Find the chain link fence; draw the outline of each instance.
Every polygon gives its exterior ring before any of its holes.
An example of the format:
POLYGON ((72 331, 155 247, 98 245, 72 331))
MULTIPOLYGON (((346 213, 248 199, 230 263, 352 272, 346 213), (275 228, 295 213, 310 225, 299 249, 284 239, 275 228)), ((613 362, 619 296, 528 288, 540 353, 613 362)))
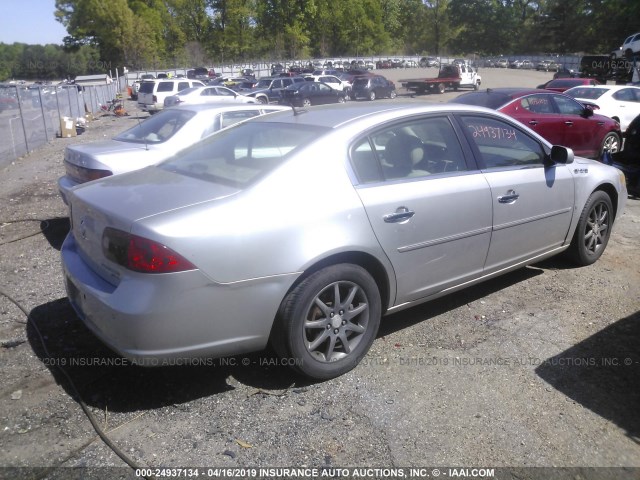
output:
POLYGON ((79 119, 84 119, 87 113, 95 114, 101 110, 101 106, 114 99, 118 93, 126 88, 126 80, 122 77, 118 82, 102 85, 83 85, 67 84, 54 86, 50 85, 0 85, 0 168, 62 135, 63 118, 67 117, 74 129, 79 119))

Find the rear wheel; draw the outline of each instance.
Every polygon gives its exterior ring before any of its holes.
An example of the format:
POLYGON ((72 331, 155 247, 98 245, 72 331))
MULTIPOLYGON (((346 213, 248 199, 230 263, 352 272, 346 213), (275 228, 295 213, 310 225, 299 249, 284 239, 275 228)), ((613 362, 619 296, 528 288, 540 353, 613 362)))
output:
POLYGON ((303 98, 302 105, 304 107, 310 107, 312 104, 310 100, 311 99, 306 98, 304 100, 303 98))
POLYGON ((440 94, 444 94, 446 90, 445 84, 443 83, 439 83, 437 87, 437 89, 440 94))
POLYGON ((389 98, 391 99, 395 99, 397 95, 396 91, 395 90, 391 90, 389 94, 389 98))
POLYGON ((265 97, 261 97, 263 96, 259 97, 256 99, 260 102, 259 103, 263 104, 267 104, 268 103, 268 99, 265 97))
POLYGON ((338 98, 338 103, 345 103, 346 99, 344 98, 346 97, 340 96, 338 98))
POLYGON ((577 264, 581 266, 586 266, 591 264, 598 260, 604 251, 608 242, 610 236, 613 219, 613 209, 610 197, 604 191, 596 191, 589 198, 582 212, 568 252, 572 260, 577 264))
POLYGON ((337 264, 325 268, 314 273, 304 280, 286 296, 279 310, 271 340, 276 351, 284 358, 295 359, 295 369, 309 377, 322 380, 337 377, 354 368, 368 351, 376 336, 380 322, 381 310, 380 295, 375 281, 364 268, 352 264, 337 264))

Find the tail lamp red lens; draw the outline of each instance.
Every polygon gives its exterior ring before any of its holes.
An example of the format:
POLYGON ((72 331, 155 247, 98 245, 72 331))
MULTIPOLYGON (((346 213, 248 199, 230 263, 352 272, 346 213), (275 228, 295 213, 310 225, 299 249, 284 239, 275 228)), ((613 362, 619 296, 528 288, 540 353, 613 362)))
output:
POLYGON ((196 269, 194 265, 183 257, 166 246, 160 243, 135 235, 109 227, 104 230, 102 241, 102 246, 105 257, 114 262, 130 270, 143 273, 172 273, 196 269))

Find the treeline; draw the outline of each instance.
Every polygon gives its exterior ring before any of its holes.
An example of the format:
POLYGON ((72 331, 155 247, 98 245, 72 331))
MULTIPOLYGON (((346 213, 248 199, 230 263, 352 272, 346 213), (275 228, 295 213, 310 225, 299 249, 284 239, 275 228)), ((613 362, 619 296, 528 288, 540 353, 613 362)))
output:
MULTIPOLYGON (((159 69, 188 66, 248 62, 263 59, 300 59, 347 56, 400 55, 497 55, 547 53, 607 53, 620 45, 626 36, 639 30, 640 2, 627 0, 260 0, 73 0, 56 0, 56 18, 66 27, 68 34, 61 49, 45 45, 44 63, 59 55, 70 64, 126 66, 130 69, 159 69), (68 62, 74 55, 84 60, 78 62, 68 62)), ((0 46, 1 50, 12 49, 33 50, 33 46, 0 46)))
POLYGON ((29 45, 21 43, 16 43, 9 45, 0 43, 0 81, 13 79, 32 80, 51 80, 72 79, 79 75, 106 73, 113 69, 109 61, 101 60, 100 50, 92 46, 83 46, 71 51, 60 45, 49 44, 45 45, 29 45))

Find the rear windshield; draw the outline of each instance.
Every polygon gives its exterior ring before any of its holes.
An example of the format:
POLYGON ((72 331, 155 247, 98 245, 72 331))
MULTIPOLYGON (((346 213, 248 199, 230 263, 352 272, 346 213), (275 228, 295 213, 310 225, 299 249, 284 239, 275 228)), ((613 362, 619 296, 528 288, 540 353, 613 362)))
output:
POLYGON ((155 82, 142 81, 140 85, 139 92, 140 93, 153 93, 153 90, 155 82))
POLYGON ((604 94, 608 89, 596 88, 587 88, 575 87, 571 89, 564 92, 566 94, 571 96, 575 98, 579 98, 595 100, 604 94))
POLYGON ((555 80, 551 82, 549 82, 546 86, 546 88, 556 88, 571 87, 583 84, 583 80, 574 80, 568 79, 566 80, 555 80))
POLYGON ((369 78, 356 78, 353 82, 353 86, 365 86, 368 84, 369 78))
POLYGON ((160 168, 212 182, 232 186, 236 188, 244 188, 261 178, 284 162, 292 153, 314 141, 329 129, 322 127, 315 127, 277 123, 247 122, 219 132, 183 151, 179 154, 160 164, 160 168))
POLYGON ((497 109, 508 103, 511 99, 510 97, 504 94, 493 92, 488 92, 484 92, 470 93, 462 95, 450 102, 454 103, 458 103, 467 105, 480 106, 493 109, 497 109))
POLYGON ((166 109, 148 118, 136 126, 117 135, 114 140, 131 143, 150 144, 157 144, 165 142, 178 132, 189 120, 195 116, 195 112, 186 110, 166 109))

